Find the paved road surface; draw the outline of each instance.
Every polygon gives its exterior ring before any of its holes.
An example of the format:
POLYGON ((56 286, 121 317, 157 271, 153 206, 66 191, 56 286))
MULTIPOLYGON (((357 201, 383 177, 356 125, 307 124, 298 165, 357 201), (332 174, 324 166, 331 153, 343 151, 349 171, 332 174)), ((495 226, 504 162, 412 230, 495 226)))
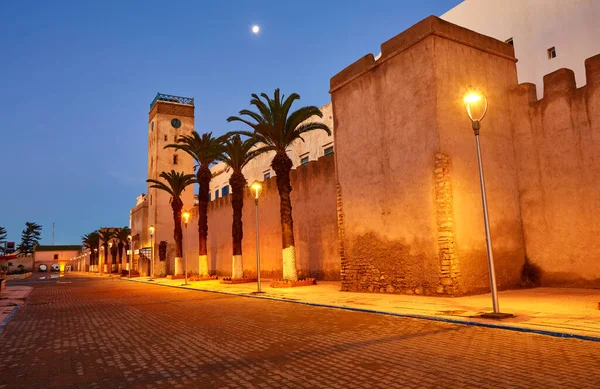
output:
POLYGON ((600 388, 600 343, 549 337, 531 334, 353 312, 178 289, 100 278, 64 278, 59 281, 31 282, 34 289, 29 298, 0 336, 0 388, 339 388, 600 388))

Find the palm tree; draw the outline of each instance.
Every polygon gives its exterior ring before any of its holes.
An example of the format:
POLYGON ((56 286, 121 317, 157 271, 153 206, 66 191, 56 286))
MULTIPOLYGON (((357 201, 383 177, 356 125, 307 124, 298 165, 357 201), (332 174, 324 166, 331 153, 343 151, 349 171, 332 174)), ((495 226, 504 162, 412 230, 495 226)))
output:
POLYGON ((214 138, 211 132, 200 135, 195 131, 191 135, 184 135, 179 137, 176 144, 171 144, 164 147, 167 148, 173 148, 181 150, 193 157, 197 164, 196 180, 199 185, 198 196, 198 210, 199 218, 198 222, 199 240, 199 272, 200 276, 209 276, 208 265, 207 239, 208 235, 208 199, 212 174, 210 167, 223 152, 223 143, 225 136, 214 138))
POLYGON ((96 230, 90 233, 82 236, 82 243, 86 249, 90 250, 90 271, 94 271, 97 264, 97 252, 94 250, 99 248, 100 236, 96 230))
POLYGON ((109 271, 110 273, 114 273, 118 272, 118 267, 116 259, 117 259, 118 250, 116 242, 114 238, 116 237, 116 230, 114 230, 113 233, 113 239, 109 244, 111 255, 111 266, 109 271))
MULTIPOLYGON (((129 240, 128 238, 131 233, 131 231, 129 227, 125 226, 125 227, 118 229, 116 233, 116 236, 118 240, 118 248, 119 266, 122 266, 123 251, 124 247, 126 251, 129 250, 129 240)), ((120 268, 119 271, 121 270, 120 268)))
MULTIPOLYGON (((114 236, 114 233, 113 229, 107 228, 103 228, 98 231, 100 238, 102 242, 102 246, 104 254, 104 259, 105 263, 103 263, 100 269, 101 274, 103 271, 104 273, 103 266, 108 265, 107 260, 109 252, 108 247, 110 242, 114 236)), ((107 269, 110 273, 110 269, 107 266, 107 269)))
POLYGON ((306 106, 290 113, 293 102, 300 99, 299 95, 293 92, 289 97, 280 96, 280 89, 275 89, 273 99, 264 93, 260 94, 264 101, 257 95, 253 93, 250 104, 255 106, 258 112, 245 109, 238 112, 241 117, 233 116, 228 118, 227 122, 238 121, 250 126, 254 131, 236 131, 237 134, 248 136, 262 144, 259 152, 275 152, 271 165, 276 174, 276 179, 280 200, 280 211, 282 234, 283 280, 297 280, 292 210, 290 194, 292 190, 290 182, 290 172, 294 164, 285 151, 298 140, 303 140, 302 135, 310 131, 320 129, 326 131, 330 136, 331 132, 326 123, 308 121, 311 117, 316 116, 322 118, 323 114, 317 106, 306 106))
POLYGON ((262 151, 255 148, 257 141, 251 137, 242 141, 239 135, 233 135, 225 141, 224 146, 225 151, 218 159, 223 162, 232 169, 232 174, 229 180, 232 190, 232 206, 233 212, 232 235, 232 247, 233 251, 232 262, 232 279, 243 278, 242 246, 243 232, 242 214, 243 208, 243 196, 247 181, 242 172, 243 168, 255 157, 262 151))
POLYGON ((171 195, 170 203, 173 211, 174 225, 174 238, 176 247, 175 264, 175 275, 179 275, 183 274, 182 257, 182 245, 183 237, 181 224, 183 203, 181 196, 186 187, 196 182, 196 177, 192 174, 186 174, 182 172, 177 172, 174 170, 168 173, 163 171, 159 176, 165 180, 166 184, 164 182, 152 179, 147 179, 147 183, 153 184, 149 187, 165 191, 171 195))

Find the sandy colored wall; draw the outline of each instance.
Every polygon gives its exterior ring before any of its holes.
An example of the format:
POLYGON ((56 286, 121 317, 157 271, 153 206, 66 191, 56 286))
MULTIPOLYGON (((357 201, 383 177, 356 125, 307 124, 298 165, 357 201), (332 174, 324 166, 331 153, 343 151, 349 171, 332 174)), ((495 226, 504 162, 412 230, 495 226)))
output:
POLYGON ((467 34, 451 24, 450 31, 456 35, 465 34, 467 44, 438 36, 434 38, 434 66, 435 72, 437 125, 440 142, 440 151, 450 156, 449 170, 451 179, 455 254, 453 260, 458 280, 457 287, 467 294, 489 291, 489 276, 479 177, 475 139, 470 120, 467 116, 462 101, 462 96, 469 85, 475 85, 487 94, 489 105, 488 112, 481 123, 480 140, 487 195, 489 216, 497 283, 500 289, 514 288, 520 286, 520 275, 524 259, 524 246, 520 212, 513 134, 511 130, 509 90, 517 84, 515 60, 510 54, 511 46, 498 42, 503 46, 501 51, 475 34, 467 34))
POLYGON ((513 124, 516 152, 519 169, 519 189, 527 253, 528 258, 542 269, 542 285, 577 286, 599 287, 600 283, 600 247, 597 240, 600 235, 600 222, 597 216, 600 211, 600 54, 585 61, 587 84, 576 90, 574 75, 571 70, 561 69, 544 77, 544 97, 536 101, 536 87, 532 84, 521 84, 513 90, 513 124))
MULTIPOLYGON (((335 280, 340 278, 340 262, 338 252, 335 183, 335 170, 333 157, 322 157, 317 161, 312 161, 306 166, 301 166, 291 173, 292 196, 297 262, 300 277, 312 276, 321 279, 335 280)), ((280 278, 282 269, 281 256, 281 234, 279 208, 279 197, 274 177, 263 182, 264 186, 259 205, 261 272, 262 276, 280 278)), ((211 272, 223 276, 230 276, 232 257, 231 225, 232 221, 231 195, 209 203, 209 230, 208 241, 209 265, 211 272)), ((243 221, 244 235, 242 251, 245 275, 256 274, 255 237, 255 208, 253 200, 248 192, 244 198, 243 221)), ((189 259, 189 268, 193 273, 198 271, 197 250, 198 244, 197 221, 197 209, 194 210, 186 232, 184 228, 184 250, 189 259)))
POLYGON ((12 272, 18 271, 18 267, 19 265, 23 265, 28 272, 34 271, 38 271, 36 270, 32 270, 33 268, 33 256, 26 256, 24 257, 20 257, 14 258, 7 260, 0 260, 0 265, 5 266, 7 266, 9 262, 12 264, 9 270, 12 272))
MULTIPOLYGON (((479 84, 495 100, 506 96, 508 87, 516 84, 515 60, 510 46, 430 16, 382 45, 382 56, 375 62, 372 55, 365 56, 331 79, 331 89, 334 114, 337 176, 341 194, 342 288, 346 290, 437 294, 473 293, 487 288, 488 280, 485 270, 485 245, 474 138, 462 104, 462 95, 470 83, 479 84)), ((492 218, 492 235, 496 235, 500 261, 505 266, 499 278, 501 288, 518 284, 523 253, 511 132, 503 115, 507 109, 506 104, 498 104, 494 113, 487 118, 486 165, 490 188, 497 191, 490 197, 492 218)))

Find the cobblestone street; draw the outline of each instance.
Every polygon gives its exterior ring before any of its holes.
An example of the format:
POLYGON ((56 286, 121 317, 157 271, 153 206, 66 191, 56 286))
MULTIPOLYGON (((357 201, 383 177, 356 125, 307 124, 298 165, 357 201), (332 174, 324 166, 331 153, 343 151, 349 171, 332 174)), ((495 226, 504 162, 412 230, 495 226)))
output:
POLYGON ((0 335, 0 388, 342 388, 600 388, 600 344, 587 341, 564 339, 525 333, 314 307, 304 305, 169 288, 102 278, 63 278, 59 281, 29 283, 34 289, 27 301, 0 335))

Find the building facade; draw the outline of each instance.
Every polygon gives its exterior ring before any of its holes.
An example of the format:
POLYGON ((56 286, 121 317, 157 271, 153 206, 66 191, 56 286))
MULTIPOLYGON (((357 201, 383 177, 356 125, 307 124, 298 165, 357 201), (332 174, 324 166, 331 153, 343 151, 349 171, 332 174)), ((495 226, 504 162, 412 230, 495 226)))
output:
POLYGON ((600 2, 595 0, 465 0, 441 16, 442 19, 513 45, 517 62, 517 74, 519 83, 531 82, 537 86, 538 99, 543 96, 543 76, 561 68, 572 69, 575 73, 576 86, 585 85, 585 73, 584 60, 600 52, 600 22, 600 2))
POLYGON ((77 263, 73 260, 82 252, 82 245, 41 245, 35 247, 33 259, 33 271, 64 271, 77 263))

